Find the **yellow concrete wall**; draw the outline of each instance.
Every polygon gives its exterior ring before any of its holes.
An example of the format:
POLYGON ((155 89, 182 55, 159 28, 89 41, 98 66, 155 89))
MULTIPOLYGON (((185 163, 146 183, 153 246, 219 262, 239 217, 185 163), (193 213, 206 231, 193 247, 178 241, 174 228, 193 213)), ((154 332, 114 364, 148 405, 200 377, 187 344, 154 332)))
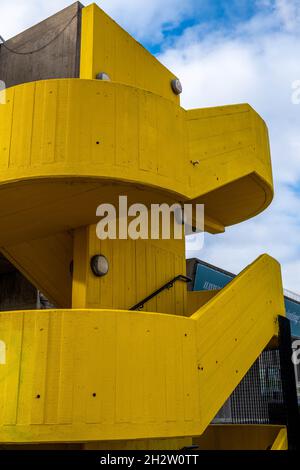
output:
POLYGON ((98 72, 106 72, 110 77, 112 81, 126 84, 138 88, 144 89, 179 104, 179 97, 174 94, 171 87, 171 82, 176 76, 165 67, 151 54, 140 44, 99 8, 96 4, 92 4, 82 10, 81 52, 80 71, 80 78, 85 79, 95 79, 98 72))
POLYGON ((2 247, 2 252, 9 261, 38 289, 57 307, 63 307, 67 308, 71 307, 72 291, 72 284, 71 263, 73 259, 73 237, 71 233, 63 232, 45 238, 24 242, 17 245, 6 247, 2 247))
POLYGON ((266 125, 259 115, 247 104, 224 106, 191 110, 187 112, 188 139, 189 155, 192 161, 200 161, 191 177, 191 187, 196 188, 199 184, 202 189, 202 195, 196 196, 205 206, 206 213, 212 215, 214 219, 222 223, 225 227, 242 221, 257 215, 269 205, 273 197, 273 185, 268 132, 266 125))
POLYGON ((230 425, 210 425, 206 430, 202 436, 193 439, 193 444, 198 446, 200 450, 262 450, 287 450, 287 431, 285 427, 274 425, 230 425))
MULTIPOLYGON (((186 274, 185 249, 185 240, 117 240, 99 240, 96 235, 96 225, 78 229, 74 234, 73 303, 73 308, 111 308, 124 310, 128 309, 146 297, 176 276, 186 274), (109 273, 101 278, 94 276, 90 268, 90 260, 92 256, 98 254, 102 254, 109 260, 109 273)), ((170 290, 166 290, 145 305, 145 311, 185 315, 187 288, 186 283, 178 282, 170 290)))
POLYGON ((204 305, 218 293, 220 291, 214 290, 210 290, 206 291, 188 291, 187 294, 187 304, 186 315, 189 316, 196 312, 198 309, 204 305))
POLYGON ((0 312, 0 338, 7 344, 7 363, 0 366, 0 442, 62 442, 140 439, 197 436, 202 434, 220 408, 273 336, 278 334, 277 314, 285 314, 279 265, 271 257, 263 256, 245 270, 218 294, 189 318, 184 316, 114 310, 69 310, 18 312, 0 312))
POLYGON ((225 225, 239 222, 256 214, 268 206, 273 196, 271 169, 266 128, 263 122, 248 105, 232 106, 187 112, 171 101, 143 90, 115 83, 73 79, 44 81, 17 86, 7 90, 7 104, 0 107, 0 188, 2 196, 0 200, 0 223, 7 228, 0 233, 0 246, 10 245, 68 230, 95 222, 95 212, 99 202, 105 202, 119 194, 130 194, 134 202, 153 201, 195 201, 205 203, 207 219, 215 221, 210 230, 223 231, 225 225), (206 157, 206 136, 214 151, 206 157), (198 165, 193 165, 194 158, 200 161, 198 165))
MULTIPOLYGON (((276 316, 285 313, 279 264, 264 255, 187 318, 185 285, 179 284, 170 292, 166 291, 146 307, 153 312, 128 312, 129 307, 177 274, 184 274, 184 242, 166 241, 118 241, 100 242, 95 236, 96 208, 102 202, 116 203, 119 194, 129 194, 129 202, 197 202, 206 204, 206 229, 215 232, 254 216, 266 208, 274 196, 267 129, 261 118, 246 104, 187 111, 181 108, 170 86, 174 76, 94 4, 82 11, 81 79, 49 80, 24 84, 7 90, 7 104, 0 106, 0 222, 0 248, 25 275, 60 305, 70 305, 71 284, 69 262, 74 251, 73 310, 0 312, 0 339, 7 347, 7 362, 0 365, 0 443, 77 442, 188 437, 201 434, 264 348, 278 331, 276 316), (105 254, 110 262, 110 273, 102 279, 93 278, 89 268, 89 259, 92 254, 105 254), (94 80, 97 72, 107 72, 112 82, 94 80), (49 272, 44 271, 43 264, 49 263, 49 272)), ((282 435, 276 447, 285 446, 282 435)))

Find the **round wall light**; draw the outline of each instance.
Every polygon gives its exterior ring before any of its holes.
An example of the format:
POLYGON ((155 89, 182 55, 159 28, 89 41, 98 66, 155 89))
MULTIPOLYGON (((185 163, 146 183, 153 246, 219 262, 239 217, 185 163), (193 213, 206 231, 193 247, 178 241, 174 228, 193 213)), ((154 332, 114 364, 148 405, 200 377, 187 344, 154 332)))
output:
POLYGON ((180 95, 182 93, 183 89, 182 85, 179 79, 173 79, 171 82, 171 86, 173 91, 176 95, 180 95))
POLYGON ((102 255, 94 255, 91 259, 90 263, 91 269, 94 275, 98 277, 100 277, 104 276, 108 273, 109 269, 109 265, 108 261, 106 257, 102 255))
POLYGON ((101 72, 96 75, 96 79, 106 81, 111 81, 111 80, 110 76, 106 73, 105 72, 101 72))

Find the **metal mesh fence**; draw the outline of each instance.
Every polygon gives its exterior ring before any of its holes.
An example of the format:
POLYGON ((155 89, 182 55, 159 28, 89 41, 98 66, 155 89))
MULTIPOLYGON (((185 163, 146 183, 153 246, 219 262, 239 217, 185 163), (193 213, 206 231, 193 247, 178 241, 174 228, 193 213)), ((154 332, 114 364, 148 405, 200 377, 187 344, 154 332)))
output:
POLYGON ((281 378, 279 349, 264 351, 249 370, 243 379, 214 419, 214 423, 249 424, 285 424, 285 409, 281 378))

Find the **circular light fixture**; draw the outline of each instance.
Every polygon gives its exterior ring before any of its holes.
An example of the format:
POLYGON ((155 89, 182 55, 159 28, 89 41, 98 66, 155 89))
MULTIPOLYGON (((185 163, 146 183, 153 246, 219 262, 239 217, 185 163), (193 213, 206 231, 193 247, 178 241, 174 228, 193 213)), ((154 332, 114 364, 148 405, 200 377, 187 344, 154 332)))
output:
POLYGON ((106 73, 105 72, 101 72, 96 75, 96 79, 106 81, 111 81, 111 80, 110 76, 106 73))
POLYGON ((109 265, 108 261, 106 257, 102 255, 94 255, 91 259, 90 263, 91 269, 94 275, 98 277, 100 277, 104 276, 108 273, 109 269, 109 265))
POLYGON ((183 89, 182 85, 179 79, 173 79, 171 82, 171 86, 173 91, 176 95, 180 95, 182 93, 183 89))

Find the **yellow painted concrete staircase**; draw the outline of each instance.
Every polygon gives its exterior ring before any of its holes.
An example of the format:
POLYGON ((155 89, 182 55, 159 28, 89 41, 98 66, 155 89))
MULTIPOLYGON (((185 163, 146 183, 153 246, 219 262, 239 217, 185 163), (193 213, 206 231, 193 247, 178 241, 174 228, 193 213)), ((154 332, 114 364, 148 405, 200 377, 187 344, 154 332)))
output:
POLYGON ((41 81, 23 84, 7 90, 7 103, 0 106, 0 248, 7 258, 57 306, 57 310, 0 312, 0 443, 94 443, 124 441, 124 446, 133 446, 132 440, 174 438, 173 446, 183 446, 181 441, 203 433, 215 415, 270 340, 278 334, 277 315, 284 315, 280 265, 266 254, 259 258, 221 291, 206 302, 194 303, 192 313, 185 285, 178 285, 147 305, 148 311, 138 312, 127 311, 131 306, 170 279, 185 272, 185 240, 97 240, 95 228, 97 207, 101 202, 116 203, 119 195, 126 194, 130 203, 205 203, 205 230, 219 234, 228 226, 255 216, 269 205, 274 194, 267 128, 264 122, 248 104, 185 111, 172 91, 171 82, 174 76, 95 5, 82 9, 81 65, 80 78, 41 81), (108 276, 96 279, 90 269, 90 258, 99 252, 108 258, 110 266, 108 276), (96 74, 105 71, 112 81, 95 80, 96 74))
POLYGON ((7 344, 7 364, 0 366, 0 395, 1 411, 0 442, 60 442, 118 440, 201 435, 204 430, 261 352, 278 332, 276 315, 284 313, 281 289, 280 266, 265 254, 245 270, 218 294, 190 317, 152 313, 104 310, 67 310, 0 313, 0 336, 7 344))

